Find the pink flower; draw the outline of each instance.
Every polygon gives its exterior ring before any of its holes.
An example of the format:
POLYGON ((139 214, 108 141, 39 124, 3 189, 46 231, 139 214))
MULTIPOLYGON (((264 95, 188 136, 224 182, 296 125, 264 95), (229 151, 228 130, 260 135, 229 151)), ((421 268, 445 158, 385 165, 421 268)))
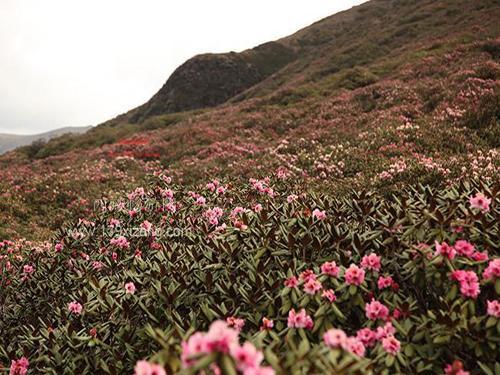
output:
POLYGON ((192 334, 187 341, 183 341, 181 345, 182 347, 182 351, 181 360, 184 367, 189 367, 195 362, 189 358, 200 353, 207 353, 208 351, 204 334, 199 332, 195 332, 197 333, 192 334))
POLYGON ((136 290, 135 284, 133 282, 129 282, 125 284, 125 290, 127 294, 134 294, 136 290))
POLYGON ((29 265, 24 265, 23 268, 23 272, 27 274, 30 274, 34 272, 35 270, 33 266, 29 265))
POLYGON ((166 372, 163 367, 157 364, 152 364, 146 361, 142 360, 137 362, 134 368, 134 375, 166 375, 166 372))
POLYGON ((199 196, 196 200, 196 205, 203 206, 204 204, 205 206, 206 200, 203 196, 199 196))
POLYGON ((346 350, 358 356, 363 357, 365 354, 365 348, 363 344, 360 340, 355 337, 348 337, 346 341, 345 347, 342 347, 346 350))
POLYGON ((498 300, 496 300, 490 301, 488 299, 487 304, 487 314, 496 318, 500 318, 500 301, 498 300))
POLYGON ((241 371, 243 371, 248 368, 254 368, 259 366, 263 359, 263 354, 255 348, 255 346, 249 342, 245 342, 242 346, 238 345, 233 345, 230 349, 230 353, 236 363, 237 368, 241 371))
POLYGON ((481 193, 477 193, 475 196, 470 198, 469 202, 472 208, 478 209, 484 213, 489 211, 491 202, 491 199, 487 198, 481 193))
POLYGON ((268 366, 258 366, 260 367, 248 368, 244 370, 243 375, 275 375, 275 372, 273 368, 268 366))
POLYGON ((444 371, 446 375, 467 375, 471 374, 469 372, 464 370, 462 362, 458 360, 456 360, 451 364, 447 364, 444 370, 444 371))
POLYGON ((62 243, 57 243, 55 246, 55 250, 56 252, 60 252, 62 251, 64 246, 63 245, 62 243))
POLYGON ((232 316, 231 316, 227 318, 226 317, 226 321, 228 325, 228 326, 234 328, 239 331, 244 327, 245 323, 243 319, 232 316))
POLYGON ((490 261, 487 267, 483 272, 483 276, 482 274, 484 280, 494 280, 500 277, 500 258, 498 258, 490 261))
POLYGON ((298 196, 294 194, 292 194, 287 197, 287 202, 290 203, 291 203, 297 200, 298 198, 298 196))
POLYGON ((254 211, 257 213, 261 212, 262 210, 262 205, 260 204, 256 204, 254 207, 254 211))
POLYGON ((486 251, 481 252, 477 251, 473 253, 471 257, 474 261, 476 261, 480 262, 488 260, 488 252, 486 251))
POLYGON ((312 280, 316 280, 317 277, 311 269, 307 269, 300 274, 299 278, 305 282, 306 282, 312 279, 312 280))
POLYGON ((312 216, 317 219, 319 220, 323 220, 326 219, 326 212, 318 209, 314 209, 312 213, 312 216))
POLYGON ((361 267, 366 270, 369 270, 380 271, 381 265, 381 258, 374 253, 370 254, 363 257, 361 263, 361 267))
POLYGON ((473 270, 471 271, 457 270, 451 273, 451 279, 457 280, 460 285, 460 290, 463 296, 468 297, 477 298, 480 292, 480 286, 478 281, 478 277, 473 270))
POLYGON ((352 265, 345 271, 345 279, 347 284, 352 285, 356 285, 358 286, 363 283, 365 276, 365 271, 354 264, 350 264, 352 265))
POLYGON ((123 236, 119 236, 119 237, 111 239, 110 244, 118 247, 124 249, 128 249, 130 245, 127 239, 123 236))
POLYGON ((332 348, 343 347, 345 346, 347 338, 347 336, 343 330, 339 329, 329 329, 329 330, 325 332, 323 336, 323 340, 325 343, 325 345, 332 348))
POLYGON ((294 309, 293 309, 289 312, 287 325, 291 328, 301 328, 312 329, 313 325, 313 322, 311 317, 306 313, 305 309, 301 309, 297 314, 294 309))
POLYGON ((92 268, 95 270, 100 270, 103 266, 102 262, 98 261, 93 261, 92 264, 92 268))
POLYGON ((436 251, 434 255, 437 256, 442 255, 442 256, 451 260, 454 259, 454 258, 456 254, 456 250, 445 242, 444 242, 440 244, 436 241, 435 243, 436 251))
POLYGON ((326 262, 321 265, 321 271, 322 273, 333 277, 337 277, 339 272, 339 268, 334 261, 330 262, 326 262))
POLYGON ((374 331, 369 328, 364 328, 362 329, 361 329, 357 332, 356 337, 362 342, 365 347, 370 347, 376 344, 377 338, 376 331, 374 331))
POLYGON ((68 303, 68 310, 73 314, 77 315, 81 314, 83 308, 81 304, 75 301, 68 303))
POLYGON ((395 355, 400 351, 401 346, 399 340, 397 340, 394 336, 390 335, 382 339, 382 345, 385 351, 390 354, 395 355))
POLYGON ((20 359, 16 360, 12 360, 11 363, 9 375, 26 375, 28 370, 29 364, 29 360, 25 357, 21 357, 20 359))
POLYGON ((384 289, 392 286, 393 282, 393 280, 391 276, 388 276, 386 277, 381 276, 378 278, 377 285, 379 289, 384 289))
POLYGON ((149 233, 152 230, 153 226, 149 221, 146 220, 142 223, 141 223, 140 227, 145 230, 145 231, 149 233))
POLYGON ((322 287, 321 283, 317 280, 313 279, 309 279, 304 285, 304 292, 308 294, 313 295, 317 293, 322 287))
POLYGON ((329 290, 324 290, 322 294, 322 297, 327 299, 328 300, 332 303, 336 301, 337 298, 333 290, 331 289, 327 289, 329 290))
POLYGON ((373 299, 372 300, 371 302, 366 304, 365 307, 366 317, 371 320, 376 320, 378 319, 385 320, 388 318, 389 314, 389 309, 384 305, 378 301, 373 299))
POLYGON ((296 288, 298 285, 298 281, 296 277, 294 276, 291 277, 285 280, 284 285, 289 288, 296 288))
POLYGON ((376 338, 377 340, 381 340, 384 338, 395 334, 396 331, 391 322, 386 322, 384 326, 382 327, 377 327, 376 334, 376 338))
POLYGON ((262 324, 260 328, 262 330, 269 330, 273 328, 274 327, 274 323, 273 320, 269 319, 265 317, 263 317, 262 322, 262 324))
POLYGON ((223 353, 228 353, 231 346, 238 343, 238 331, 234 329, 229 327, 227 323, 219 320, 212 323, 209 330, 205 336, 205 344, 209 352, 213 352, 215 351, 223 353))
POLYGON ((467 241, 463 240, 459 240, 455 242, 454 248, 459 255, 467 257, 471 257, 474 254, 475 250, 474 245, 473 245, 467 241))

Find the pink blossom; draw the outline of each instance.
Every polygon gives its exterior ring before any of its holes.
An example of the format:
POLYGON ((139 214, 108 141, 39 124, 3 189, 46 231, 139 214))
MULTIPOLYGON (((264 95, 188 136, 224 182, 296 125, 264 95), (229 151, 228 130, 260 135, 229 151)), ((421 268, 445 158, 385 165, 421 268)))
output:
POLYGON ((399 340, 397 340, 394 336, 390 335, 382 339, 382 345, 385 351, 390 354, 395 355, 400 351, 401 346, 399 340))
POLYGON ((487 314, 496 318, 500 318, 500 300, 496 300, 490 301, 488 299, 487 304, 487 314))
POLYGON ((463 364, 460 360, 456 360, 451 364, 446 365, 444 369, 444 373, 447 375, 467 375, 471 374, 469 372, 464 370, 463 368, 463 364))
POLYGON ((27 274, 30 274, 34 272, 35 270, 33 266, 29 265, 24 265, 23 268, 23 272, 27 274))
POLYGON ((457 270, 451 273, 451 278, 458 281, 460 285, 460 290, 463 296, 468 297, 477 298, 480 292, 480 288, 478 280, 478 277, 474 271, 457 270))
POLYGON ((111 239, 110 244, 118 247, 123 249, 127 249, 131 246, 130 245, 127 239, 123 236, 119 236, 119 237, 111 239))
POLYGON ((330 262, 326 262, 321 265, 321 271, 322 273, 333 277, 337 277, 339 272, 339 268, 334 261, 330 262))
POLYGON ((378 301, 373 299, 372 300, 371 302, 366 304, 365 307, 366 317, 371 320, 376 320, 378 319, 385 320, 388 318, 389 314, 389 309, 384 305, 378 301))
POLYGON ((81 314, 83 308, 81 304, 75 301, 73 301, 68 304, 68 310, 73 314, 77 315, 81 314))
POLYGON ((363 344, 360 340, 355 337, 348 337, 346 341, 344 349, 358 356, 363 357, 365 354, 365 348, 363 344))
POLYGON ((380 271, 381 265, 381 258, 374 253, 370 254, 363 257, 361 263, 361 267, 366 270, 369 270, 380 271))
POLYGON ((136 290, 135 284, 133 282, 129 282, 125 284, 125 290, 127 294, 134 294, 136 290))
POLYGON ((440 245, 436 240, 435 245, 436 249, 435 256, 437 256, 442 255, 442 256, 451 260, 454 259, 454 258, 456 254, 456 250, 445 242, 442 242, 440 245))
POLYGON ((475 196, 470 198, 469 202, 472 208, 478 209, 482 212, 484 213, 489 211, 491 202, 491 199, 490 199, 486 197, 481 193, 477 193, 475 196))
POLYGON ((323 220, 326 219, 326 212, 318 209, 314 209, 312 213, 312 216, 319 220, 323 220))
POLYGON ((287 202, 290 203, 291 203, 297 200, 298 198, 298 196, 294 194, 292 194, 287 197, 287 202))
POLYGON ((137 362, 134 368, 134 375, 166 375, 166 372, 163 367, 157 364, 153 364, 143 360, 137 362))
POLYGON ((262 211, 262 205, 260 204, 256 204, 253 209, 256 213, 258 213, 262 211))
POLYGON ((495 280, 500 277, 500 258, 498 258, 490 261, 487 267, 483 272, 483 276, 482 274, 484 280, 495 280))
POLYGON ((313 279, 309 279, 304 285, 304 292, 307 294, 313 295, 317 293, 322 287, 321 283, 317 280, 313 279))
POLYGON ((244 327, 245 323, 243 319, 232 316, 231 316, 227 318, 226 317, 226 322, 228 325, 228 326, 233 328, 239 331, 244 327))
POLYGON ((153 226, 149 221, 146 220, 142 223, 141 223, 140 227, 145 230, 145 231, 149 233, 152 230, 153 226))
POLYGON ((12 360, 11 363, 9 375, 26 375, 28 370, 29 364, 29 360, 25 357, 21 357, 20 359, 16 360, 12 360))
POLYGON ((206 200, 203 196, 199 196, 196 200, 196 205, 202 206, 206 204, 206 200))
POLYGON ((246 342, 242 345, 233 345, 230 349, 230 353, 236 363, 237 367, 241 372, 248 368, 255 368, 259 366, 263 359, 263 354, 255 348, 255 346, 249 342, 246 342))
POLYGON ((454 250, 455 249, 457 254, 462 255, 460 256, 470 257, 474 254, 475 250, 474 245, 465 240, 457 240, 454 246, 454 250))
POLYGON ((307 269, 300 274, 299 278, 305 282, 306 282, 312 279, 312 280, 316 280, 317 277, 311 269, 307 269))
POLYGON ((213 352, 215 351, 223 353, 228 353, 231 346, 238 343, 238 331, 228 326, 226 322, 218 320, 212 323, 209 330, 205 336, 205 343, 208 351, 213 352))
POLYGON ((329 329, 329 330, 325 332, 323 336, 323 340, 325 343, 325 345, 332 348, 343 347, 345 346, 347 338, 347 336, 343 330, 339 329, 329 329))
POLYGON ((263 317, 262 322, 262 324, 260 328, 262 330, 269 330, 273 328, 274 327, 274 323, 273 320, 269 319, 265 317, 263 317))
POLYGON ((362 342, 365 347, 371 347, 376 344, 377 338, 376 331, 374 331, 369 328, 365 328, 361 329, 357 332, 356 337, 362 342))
POLYGON ((181 345, 182 347, 182 351, 181 360, 184 367, 188 367, 192 365, 194 361, 189 358, 200 353, 207 353, 208 351, 204 334, 199 332, 195 332, 197 333, 192 334, 187 341, 183 341, 181 345))
POLYGON ((296 277, 294 276, 291 277, 285 280, 284 285, 289 288, 296 288, 298 285, 298 281, 296 277))
POLYGON ((480 262, 485 261, 489 259, 487 251, 479 252, 480 251, 476 251, 472 254, 471 259, 473 259, 475 261, 480 262))
POLYGON ((381 340, 384 338, 395 334, 396 331, 391 322, 386 322, 384 326, 380 327, 377 327, 376 334, 376 338, 377 340, 381 340))
POLYGON ((393 280, 391 276, 388 276, 386 277, 381 276, 378 278, 377 285, 379 289, 384 289, 392 286, 393 282, 393 280))
POLYGON ((55 248, 56 253, 57 252, 61 252, 62 251, 64 246, 63 245, 62 243, 57 243, 54 248, 55 248))
POLYGON ((305 309, 301 309, 297 314, 294 309, 293 309, 289 311, 287 326, 291 328, 301 328, 312 329, 313 326, 313 322, 311 317, 306 313, 305 309))
POLYGON ((329 290, 324 290, 322 293, 322 297, 325 298, 331 302, 335 302, 337 298, 333 290, 331 289, 327 289, 329 290))
POLYGON ((345 279, 347 284, 352 285, 356 285, 358 286, 363 283, 365 276, 365 271, 354 264, 350 264, 352 265, 345 271, 345 279))

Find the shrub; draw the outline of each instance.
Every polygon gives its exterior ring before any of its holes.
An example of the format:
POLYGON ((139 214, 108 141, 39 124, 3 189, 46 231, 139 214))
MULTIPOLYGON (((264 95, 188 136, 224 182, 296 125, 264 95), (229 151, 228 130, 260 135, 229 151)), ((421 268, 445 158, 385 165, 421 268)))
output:
POLYGON ((256 355, 258 366, 270 366, 279 373, 403 373, 438 372, 455 360, 461 360, 466 370, 480 366, 494 372, 500 325, 487 301, 497 300, 500 293, 498 262, 499 187, 478 183, 466 183, 440 191, 429 187, 416 186, 385 197, 372 192, 353 193, 348 196, 294 195, 282 181, 254 180, 249 184, 211 182, 193 192, 170 184, 170 176, 158 175, 147 189, 137 188, 123 202, 104 202, 96 217, 61 230, 50 245, 35 248, 23 243, 1 242, 0 251, 2 313, 0 319, 2 335, 0 362, 7 364, 26 355, 34 372, 89 372, 114 373, 131 372, 137 361, 146 358, 171 372, 180 372, 184 360, 186 374, 204 368, 215 370, 215 365, 228 374, 242 369, 242 360, 235 351, 207 339, 209 344, 191 352, 182 341, 191 339, 194 331, 208 331, 213 321, 220 320, 218 333, 229 332, 231 344, 242 345, 230 330, 236 329, 241 339, 250 342, 240 349, 256 355), (476 195, 478 189, 487 195, 476 195))

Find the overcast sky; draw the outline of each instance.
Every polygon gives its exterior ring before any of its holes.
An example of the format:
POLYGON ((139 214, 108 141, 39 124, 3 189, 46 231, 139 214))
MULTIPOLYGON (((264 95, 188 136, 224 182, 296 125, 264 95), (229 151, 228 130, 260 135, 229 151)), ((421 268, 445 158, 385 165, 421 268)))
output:
POLYGON ((196 0, 0 0, 0 133, 31 134, 66 126, 96 125, 147 101, 163 84, 176 67, 195 54, 209 52, 240 51, 290 34, 320 19, 363 2, 363 0, 252 0, 196 0))

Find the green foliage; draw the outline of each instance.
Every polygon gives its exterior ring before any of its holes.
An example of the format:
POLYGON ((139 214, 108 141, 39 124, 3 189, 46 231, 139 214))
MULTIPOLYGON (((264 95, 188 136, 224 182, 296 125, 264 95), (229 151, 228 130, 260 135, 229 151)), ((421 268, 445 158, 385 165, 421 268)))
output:
MULTIPOLYGON (((422 243, 432 246, 435 240, 453 242, 460 237, 472 241, 478 250, 499 254, 499 202, 498 185, 464 183, 442 191, 422 186, 410 187, 396 194, 384 197, 374 192, 353 193, 349 196, 308 195, 288 204, 284 198, 289 194, 286 183, 276 182, 274 187, 279 196, 274 198, 257 193, 253 188, 238 184, 223 197, 204 189, 199 191, 208 199, 209 207, 222 206, 229 227, 221 233, 208 223, 204 214, 207 207, 196 205, 184 187, 166 185, 160 178, 152 182, 144 197, 130 202, 139 214, 132 217, 117 205, 104 205, 92 223, 81 222, 61 230, 53 240, 65 246, 60 253, 51 247, 36 251, 21 245, 15 252, 0 260, 3 271, 0 290, 2 300, 0 362, 27 354, 34 372, 79 373, 89 372, 112 373, 131 372, 136 360, 151 356, 172 372, 179 371, 180 342, 196 329, 204 331, 213 320, 236 316, 246 320, 242 336, 265 350, 267 362, 280 373, 306 372, 315 373, 334 372, 347 373, 391 371, 401 373, 435 372, 458 357, 471 369, 478 361, 494 369, 500 324, 485 316, 485 298, 495 298, 495 285, 484 282, 480 299, 473 301, 460 297, 448 275, 455 267, 476 269, 480 275, 487 263, 460 259, 452 264, 439 257, 430 259, 422 243), (364 360, 328 349, 321 342, 322 334, 331 327, 341 327, 351 335, 364 326, 375 328, 373 322, 366 322, 364 307, 371 294, 391 308, 403 311, 403 319, 393 321, 403 348, 396 357, 388 356, 378 347, 364 360), (399 285, 397 290, 377 290, 377 273, 368 273, 365 282, 358 287, 348 287, 339 279, 319 276, 324 286, 335 290, 339 299, 333 304, 319 297, 282 286, 286 278, 311 268, 317 274, 324 261, 335 261, 343 270, 373 251, 383 258, 382 274, 391 274, 399 285), (310 331, 287 329, 286 315, 291 308, 304 308, 314 317, 314 328, 310 331), (478 189, 493 198, 492 210, 486 214, 471 211, 467 200, 478 189), (175 213, 166 211, 162 190, 173 188, 178 209, 175 213), (261 212, 248 211, 237 216, 229 215, 230 210, 239 205, 248 207, 258 202, 264 206, 261 212), (133 235, 145 219, 151 222, 157 234, 133 235), (109 242, 123 232, 130 242, 129 248, 119 248, 109 242), (273 318, 276 327, 271 331, 257 332, 263 317, 273 318), (316 206, 327 211, 327 220, 320 221, 311 217, 310 212, 316 206), (70 314, 67 305, 75 300, 83 305, 82 315, 70 314), (136 294, 126 294, 123 284, 133 281, 137 288, 136 294), (33 274, 22 274, 26 263, 36 268, 33 274), (118 229, 108 226, 112 217, 122 223, 118 229), (458 225, 464 228, 460 235, 450 230, 458 225), (5 274, 5 263, 11 261, 12 269, 5 274), (101 262, 103 268, 96 268, 94 262, 101 262)), ((209 358, 205 364, 224 359, 209 358)))

